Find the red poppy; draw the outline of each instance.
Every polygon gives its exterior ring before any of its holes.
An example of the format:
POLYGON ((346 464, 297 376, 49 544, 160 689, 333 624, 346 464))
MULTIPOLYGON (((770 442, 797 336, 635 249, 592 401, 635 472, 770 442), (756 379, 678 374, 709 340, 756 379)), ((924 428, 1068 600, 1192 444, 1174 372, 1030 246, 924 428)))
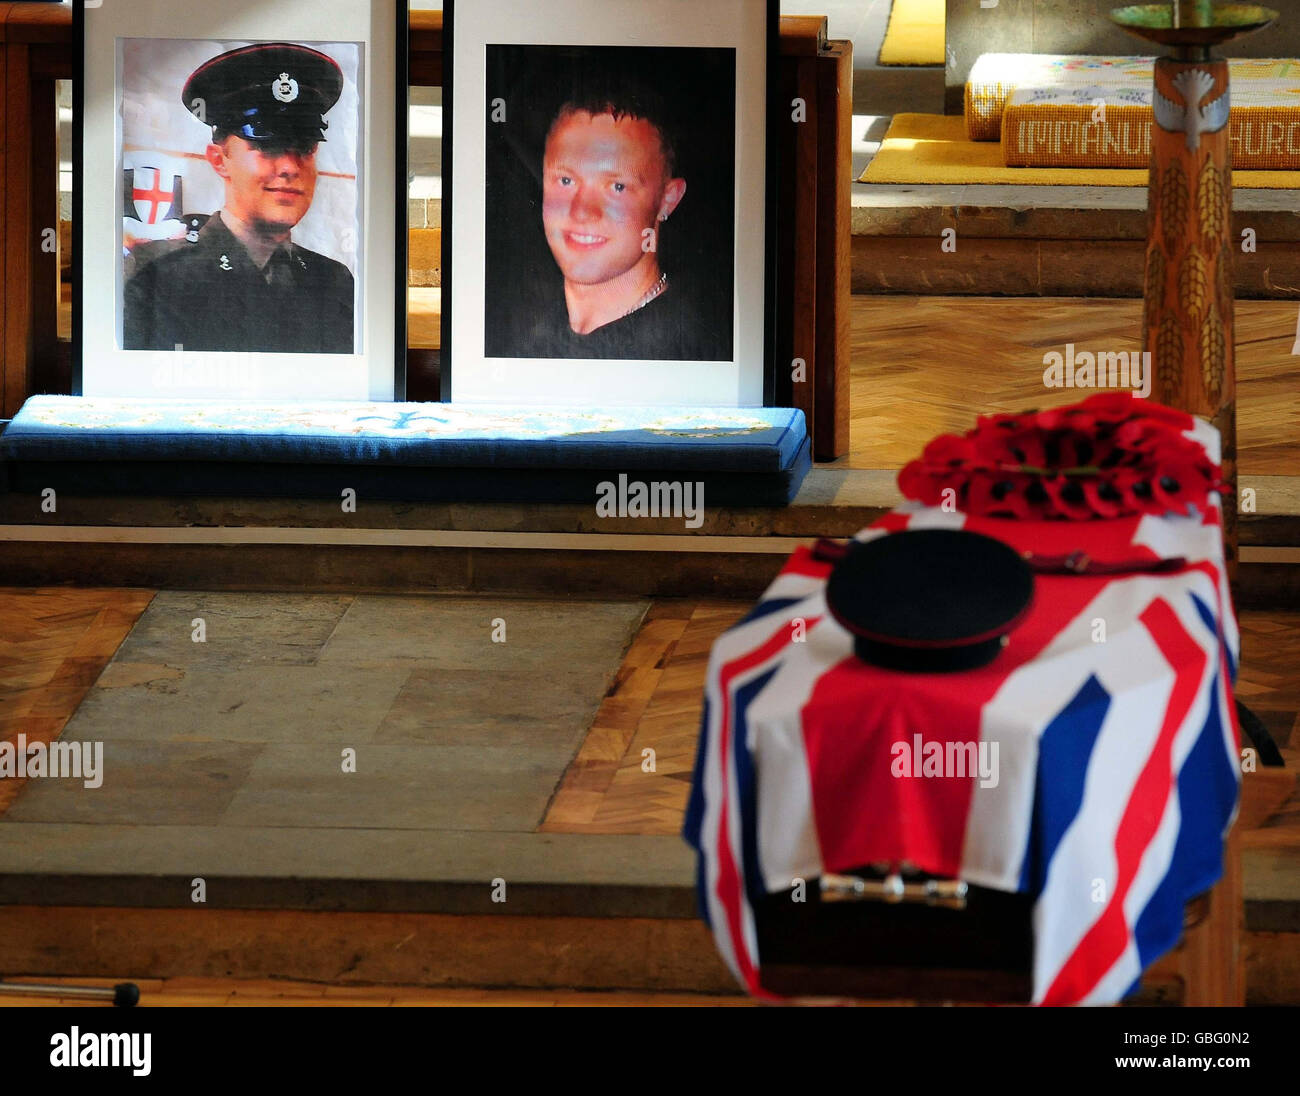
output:
POLYGON ((979 471, 971 477, 968 497, 966 501, 966 512, 980 516, 1026 518, 1038 516, 1028 498, 1028 490, 1035 477, 1020 473, 1009 474, 979 471))
POLYGON ((1122 496, 1111 481, 1098 477, 1089 477, 1082 485, 1086 501, 1090 510, 1100 518, 1114 518, 1122 516, 1124 512, 1122 496))
POLYGON ((1186 513, 1189 506, 1204 498, 1206 494, 1206 481, 1194 462, 1183 460, 1160 465, 1151 479, 1153 500, 1161 511, 1186 513))
POLYGON ((957 463, 968 463, 977 456, 977 448, 972 437, 944 434, 933 439, 926 445, 922 458, 924 462, 930 465, 943 465, 957 463))
POLYGON ((1056 514, 1072 520, 1084 520, 1094 517, 1095 513, 1088 504, 1081 478, 1057 474, 1042 477, 1043 487, 1051 501, 1052 511, 1056 514))
POLYGON ((1097 394, 1077 404, 1033 413, 984 415, 965 436, 943 435, 930 442, 920 460, 909 463, 898 476, 903 495, 933 506, 949 500, 945 492, 955 490, 958 505, 968 513, 998 517, 1084 520, 1094 517, 1118 517, 1125 514, 1180 512, 1204 503, 1207 493, 1222 490, 1219 467, 1210 461, 1202 446, 1186 434, 1194 424, 1192 417, 1122 392, 1097 394))

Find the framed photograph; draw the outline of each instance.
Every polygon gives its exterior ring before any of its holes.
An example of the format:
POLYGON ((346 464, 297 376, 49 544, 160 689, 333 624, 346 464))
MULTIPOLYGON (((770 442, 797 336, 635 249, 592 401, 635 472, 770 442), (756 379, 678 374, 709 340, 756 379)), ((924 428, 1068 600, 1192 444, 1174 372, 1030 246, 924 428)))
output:
POLYGON ((82 70, 74 86, 74 393, 89 395, 243 399, 403 399, 406 347, 406 225, 407 0, 109 0, 76 0, 73 19, 82 70))
POLYGON ((774 303, 772 166, 768 106, 778 18, 776 0, 548 0, 449 0, 444 9, 442 383, 444 400, 580 405, 602 404, 760 406, 771 391, 774 303))

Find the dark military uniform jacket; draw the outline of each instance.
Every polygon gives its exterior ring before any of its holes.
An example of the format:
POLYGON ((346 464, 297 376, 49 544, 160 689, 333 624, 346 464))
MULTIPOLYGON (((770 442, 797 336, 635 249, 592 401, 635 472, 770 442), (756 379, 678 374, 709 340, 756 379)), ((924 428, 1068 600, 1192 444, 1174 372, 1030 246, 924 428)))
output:
POLYGON ((179 344, 184 351, 354 353, 354 278, 345 265, 294 244, 270 261, 282 264, 270 283, 220 217, 215 214, 202 228, 195 243, 183 243, 141 266, 126 283, 123 334, 124 350, 175 350, 179 344))

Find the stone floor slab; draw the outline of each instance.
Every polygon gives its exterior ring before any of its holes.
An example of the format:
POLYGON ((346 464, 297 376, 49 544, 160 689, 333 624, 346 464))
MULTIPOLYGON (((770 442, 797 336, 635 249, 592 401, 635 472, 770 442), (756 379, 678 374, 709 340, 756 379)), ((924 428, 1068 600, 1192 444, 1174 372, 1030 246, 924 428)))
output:
POLYGON ((530 831, 537 827, 572 751, 564 746, 490 747, 362 745, 355 750, 355 771, 345 771, 341 750, 308 745, 272 745, 263 750, 223 816, 223 824, 240 826, 339 827, 396 829, 530 831))
MULTIPOLYGON (((375 742, 389 744, 468 745, 523 747, 544 742, 560 744, 575 752, 599 705, 608 682, 596 682, 592 673, 550 673, 534 671, 511 671, 413 669, 373 738, 375 742)), ((606 664, 607 680, 612 680, 614 669, 606 664)))
MULTIPOLYGON (((245 743, 175 743, 108 741, 103 742, 102 787, 87 789, 79 779, 30 779, 4 817, 4 824, 37 822, 52 823, 92 823, 91 829, 128 823, 143 828, 161 825, 214 825, 224 815, 241 784, 247 779, 262 745, 245 743)), ((61 741, 85 741, 66 732, 61 741)))
POLYGON ((521 599, 506 597, 398 597, 359 595, 337 627, 321 656, 321 664, 398 662, 422 663, 429 667, 488 671, 529 669, 604 672, 612 657, 616 666, 649 604, 643 600, 611 601, 569 601, 521 599), (494 630, 501 634, 496 621, 504 622, 504 642, 493 642, 494 630))
POLYGON ((247 668, 181 667, 150 663, 114 663, 109 666, 71 719, 67 733, 76 736, 85 728, 102 739, 129 739, 159 741, 332 742, 354 744, 371 741, 400 693, 410 671, 403 667, 377 667, 290 665, 273 662, 247 668))
POLYGON ((175 666, 233 667, 266 664, 312 664, 353 600, 352 595, 334 595, 160 591, 120 648, 113 661, 159 663, 175 666), (204 642, 193 642, 196 619, 203 620, 204 642))

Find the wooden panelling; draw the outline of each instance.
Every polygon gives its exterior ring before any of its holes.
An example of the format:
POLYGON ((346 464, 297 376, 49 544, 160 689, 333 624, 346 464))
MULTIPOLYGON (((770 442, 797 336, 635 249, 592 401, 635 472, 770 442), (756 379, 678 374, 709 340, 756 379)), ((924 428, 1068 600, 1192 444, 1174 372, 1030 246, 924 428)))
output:
POLYGON ((778 400, 803 410, 812 433, 816 415, 817 307, 817 123, 817 60, 815 56, 792 58, 780 67, 783 107, 790 104, 780 130, 786 135, 781 157, 791 167, 780 174, 778 203, 778 344, 776 358, 778 400), (798 122, 792 115, 801 101, 806 117, 798 122), (796 360, 803 362, 802 371, 795 380, 796 360))
MULTIPOLYGON (((5 17, 12 4, 0 3, 0 274, 7 274, 6 264, 10 241, 7 199, 8 148, 9 144, 7 98, 8 81, 7 77, 9 48, 4 39, 5 31, 5 17)), ((7 406, 8 376, 8 349, 7 344, 9 295, 4 286, 0 285, 0 417, 7 417, 12 413, 7 406)))
POLYGON ((443 13, 439 11, 421 11, 409 11, 409 81, 414 86, 441 86, 443 79, 442 57, 443 53, 443 13))
POLYGON ((0 402, 0 416, 11 417, 21 405, 30 390, 29 366, 31 353, 31 283, 33 258, 30 235, 32 222, 30 156, 35 135, 31 132, 31 89, 28 46, 7 42, 4 51, 6 55, 2 109, 5 116, 4 146, 6 150, 3 189, 0 193, 0 204, 6 224, 5 245, 0 261, 3 266, 4 327, 3 334, 4 373, 0 402))
POLYGON ((4 36, 7 41, 29 44, 49 44, 67 47, 71 44, 72 14, 70 5, 54 3, 11 2, 0 6, 10 11, 0 11, 0 17, 6 24, 4 36))
POLYGON ((408 346, 413 350, 437 350, 440 344, 441 302, 441 289, 411 286, 408 290, 408 346))
POLYGON ((408 233, 408 285, 415 287, 435 287, 441 285, 441 246, 442 234, 440 228, 413 228, 408 233))
POLYGON ((821 50, 826 40, 828 21, 826 16, 781 16, 779 25, 780 41, 780 51, 783 56, 816 56, 821 50))
MULTIPOLYGON (((32 391, 49 390, 40 380, 51 375, 57 361, 58 313, 60 298, 60 282, 58 244, 59 202, 59 169, 57 139, 33 139, 29 169, 31 221, 30 255, 31 263, 28 292, 30 324, 29 335, 29 386, 32 391)), ((53 79, 36 79, 29 73, 32 80, 29 106, 33 137, 43 134, 58 135, 56 84, 53 79)))
POLYGON ((813 440, 816 459, 831 461, 848 452, 850 425, 849 389, 851 245, 851 150, 853 57, 851 42, 829 42, 817 62, 817 120, 816 307, 817 369, 813 440))

